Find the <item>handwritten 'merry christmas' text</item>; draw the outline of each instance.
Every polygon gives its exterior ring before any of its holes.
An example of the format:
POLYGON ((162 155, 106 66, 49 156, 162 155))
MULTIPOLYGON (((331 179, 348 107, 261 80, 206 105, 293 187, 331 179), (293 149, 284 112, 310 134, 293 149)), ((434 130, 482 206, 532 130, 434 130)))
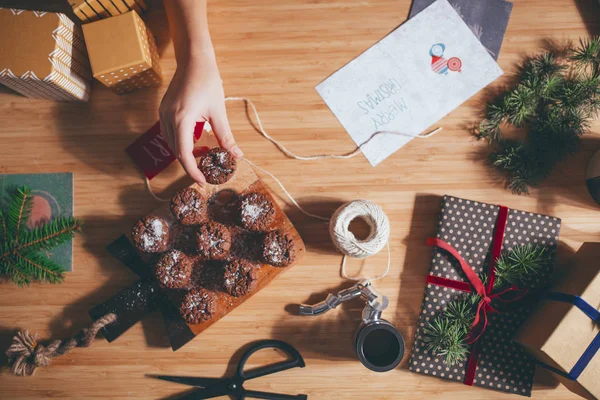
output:
POLYGON ((396 118, 399 114, 408 109, 405 100, 400 94, 402 86, 395 78, 391 78, 381 83, 376 89, 367 93, 365 97, 356 103, 358 107, 362 110, 365 115, 371 115, 371 120, 375 130, 378 131, 396 118))

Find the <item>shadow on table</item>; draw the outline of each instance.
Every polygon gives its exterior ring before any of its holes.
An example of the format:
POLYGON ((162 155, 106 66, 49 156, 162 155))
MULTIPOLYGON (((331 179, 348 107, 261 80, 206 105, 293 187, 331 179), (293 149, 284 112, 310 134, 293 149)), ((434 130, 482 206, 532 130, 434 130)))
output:
MULTIPOLYGON (((581 143, 577 152, 567 157, 556 165, 550 175, 537 186, 530 189, 530 196, 536 199, 537 203, 536 212, 547 215, 556 215, 556 206, 560 204, 591 210, 599 210, 600 208, 590 196, 586 183, 586 172, 589 161, 595 152, 600 149, 600 138, 592 133, 582 135, 581 143)), ((508 196, 512 193, 506 186, 506 176, 489 162, 490 148, 487 142, 482 142, 470 156, 471 161, 481 166, 486 175, 485 180, 493 182, 495 186, 504 187, 508 196)))
MULTIPOLYGON (((132 176, 137 173, 133 164, 124 151, 127 146, 148 129, 158 120, 158 107, 170 77, 167 76, 161 87, 145 88, 122 95, 117 95, 97 81, 93 81, 90 101, 85 103, 57 102, 53 111, 54 118, 64 149, 72 154, 79 160, 97 170, 115 177, 132 176)), ((148 10, 142 17, 154 35, 159 54, 163 54, 170 41, 167 19, 162 1, 150 0, 148 10)))
POLYGON ((596 0, 576 0, 575 2, 582 19, 590 36, 596 35, 600 35, 600 3, 596 0))
MULTIPOLYGON (((49 323, 50 339, 64 339, 74 334, 82 328, 87 327, 92 321, 88 313, 90 309, 131 284, 138 277, 118 264, 120 263, 109 255, 105 247, 112 238, 118 237, 124 223, 118 218, 101 217, 97 216, 81 216, 85 224, 81 236, 86 253, 98 261, 100 270, 98 277, 105 281, 103 285, 90 292, 63 308, 62 312, 53 318, 49 323)), ((74 265, 74 270, 87 268, 84 264, 74 265)))
POLYGON ((8 358, 5 352, 8 349, 12 342, 13 337, 18 333, 20 329, 10 328, 4 326, 0 326, 0 372, 8 368, 8 358))
POLYGON ((408 234, 403 241, 406 247, 398 297, 398 301, 394 323, 403 335, 406 343, 405 356, 399 368, 407 368, 408 358, 411 351, 422 301, 426 275, 428 274, 431 256, 431 249, 426 244, 427 237, 435 236, 441 205, 442 196, 422 193, 416 193, 410 229, 408 234))
MULTIPOLYGON (((275 324, 271 333, 272 338, 285 341, 296 347, 303 357, 329 360, 354 359, 358 361, 353 348, 353 334, 360 324, 364 300, 356 299, 342 304, 325 315, 311 317, 298 315, 298 304, 288 304, 285 310, 294 317, 287 317, 279 323, 275 324)), ((313 294, 303 303, 314 304, 323 301, 330 292, 337 292, 348 287, 349 283, 345 282, 335 287, 313 294)))
MULTIPOLYGON (((303 213, 291 203, 288 198, 283 195, 279 197, 289 205, 285 209, 286 214, 297 230, 302 238, 308 250, 322 254, 332 254, 337 252, 331 240, 328 222, 308 216, 303 213)), ((328 218, 332 216, 336 209, 345 203, 339 199, 323 197, 306 196, 296 200, 305 211, 310 213, 328 218)))
POLYGON ((594 153, 600 149, 600 138, 595 135, 588 133, 583 136, 580 146, 577 152, 561 162, 557 164, 550 176, 539 185, 539 190, 535 191, 535 195, 538 200, 539 212, 552 215, 556 204, 565 204, 589 210, 600 210, 600 206, 597 205, 589 193, 586 183, 586 171, 589 162, 594 153))

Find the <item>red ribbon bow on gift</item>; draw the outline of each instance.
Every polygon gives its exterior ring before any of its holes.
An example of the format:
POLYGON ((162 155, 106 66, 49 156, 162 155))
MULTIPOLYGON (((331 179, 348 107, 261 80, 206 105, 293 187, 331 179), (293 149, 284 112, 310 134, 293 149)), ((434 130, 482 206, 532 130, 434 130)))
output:
POLYGON ((519 289, 514 285, 496 293, 492 293, 495 280, 495 268, 501 253, 503 240, 508 216, 508 207, 500 206, 496 223, 496 227, 492 241, 492 247, 487 274, 488 279, 485 285, 470 265, 466 262, 455 248, 441 239, 429 238, 427 242, 428 246, 436 246, 446 251, 456 259, 469 282, 460 281, 431 275, 427 275, 427 283, 433 284, 471 293, 476 292, 481 298, 478 304, 475 318, 471 326, 471 331, 469 337, 469 344, 473 344, 465 373, 464 383, 468 385, 473 384, 479 353, 479 347, 478 342, 488 326, 488 313, 495 312, 500 312, 490 304, 495 299, 507 303, 515 301, 527 294, 527 290, 519 289), (509 292, 513 292, 511 297, 502 297, 509 292))
POLYGON ((476 292, 481 298, 478 304, 475 318, 471 326, 471 330, 469 340, 469 345, 479 340, 486 329, 488 324, 488 312, 500 312, 492 306, 492 300, 496 299, 506 303, 515 301, 523 297, 527 292, 513 285, 497 293, 490 293, 493 288, 493 283, 495 279, 495 264, 497 263, 497 256, 493 263, 494 269, 488 273, 488 284, 485 285, 473 269, 462 257, 455 248, 443 240, 435 238, 429 238, 427 242, 427 246, 436 246, 446 251, 458 261, 469 282, 458 281, 440 277, 433 276, 429 275, 426 282, 467 292, 476 292), (519 296, 513 296, 510 298, 503 298, 502 296, 510 292, 519 292, 519 296))

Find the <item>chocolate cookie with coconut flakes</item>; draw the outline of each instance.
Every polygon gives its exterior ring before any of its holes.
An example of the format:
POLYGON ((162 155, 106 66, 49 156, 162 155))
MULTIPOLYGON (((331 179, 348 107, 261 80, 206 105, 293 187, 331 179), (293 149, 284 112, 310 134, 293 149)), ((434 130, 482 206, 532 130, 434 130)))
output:
POLYGON ((154 215, 150 215, 143 218, 136 223, 132 229, 131 235, 135 246, 139 251, 146 253, 159 253, 167 250, 169 242, 169 227, 166 221, 159 217, 154 215))

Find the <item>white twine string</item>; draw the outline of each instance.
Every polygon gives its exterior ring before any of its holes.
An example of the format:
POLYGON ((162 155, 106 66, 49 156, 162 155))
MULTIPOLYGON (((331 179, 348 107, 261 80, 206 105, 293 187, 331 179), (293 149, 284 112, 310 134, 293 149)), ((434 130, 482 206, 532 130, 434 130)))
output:
POLYGON ((342 252, 343 256, 341 268, 341 274, 343 278, 360 281, 365 278, 353 277, 349 277, 346 272, 346 257, 365 258, 378 253, 386 246, 388 255, 387 267, 381 275, 366 280, 375 281, 384 278, 389 272, 391 264, 391 252, 389 244, 390 226, 389 219, 381 207, 367 200, 354 200, 338 208, 331 218, 329 226, 330 235, 335 246, 342 252), (367 237, 363 240, 359 240, 355 236, 349 229, 350 223, 357 218, 361 218, 368 224, 370 231, 367 237))
POLYGON ((371 135, 366 141, 361 144, 354 150, 348 153, 338 155, 330 154, 311 156, 300 156, 292 152, 277 140, 272 137, 265 131, 256 108, 252 101, 246 98, 240 97, 227 97, 224 101, 242 101, 249 105, 252 109, 259 129, 259 133, 266 139, 272 143, 282 152, 287 156, 294 159, 305 161, 331 159, 348 159, 358 155, 361 151, 363 146, 367 145, 371 140, 380 135, 390 135, 409 136, 409 137, 425 139, 430 137, 442 130, 441 126, 426 134, 418 135, 407 133, 391 131, 378 131, 371 135))
MULTIPOLYGON (((329 221, 329 230, 333 243, 343 255, 340 273, 343 278, 362 282, 366 278, 349 277, 346 272, 346 257, 364 258, 374 255, 381 251, 383 247, 387 247, 387 265, 385 270, 381 275, 365 280, 374 281, 382 279, 389 273, 391 265, 391 252, 389 242, 390 228, 389 219, 383 210, 377 205, 367 200, 356 200, 343 205, 329 218, 310 213, 301 206, 275 175, 244 157, 243 160, 275 181, 294 206, 304 214, 310 217, 324 221, 329 221), (363 240, 357 239, 349 229, 350 223, 357 218, 361 218, 370 226, 370 234, 363 240)), ((425 135, 417 135, 406 133, 390 131, 382 131, 376 132, 354 150, 348 153, 338 155, 330 154, 311 156, 300 156, 292 152, 265 131, 256 108, 251 100, 241 97, 227 97, 224 101, 242 101, 249 105, 252 109, 261 135, 273 144, 288 157, 303 161, 331 159, 349 159, 359 154, 364 146, 379 135, 387 134, 405 136, 424 139, 432 136, 442 130, 441 126, 425 135)), ((162 198, 154 193, 149 179, 145 178, 146 186, 151 195, 160 202, 167 202, 170 200, 162 198)))
POLYGON ((304 214, 310 217, 324 221, 329 221, 329 232, 335 246, 343 255, 341 264, 340 275, 346 279, 358 281, 374 281, 382 279, 389 273, 391 265, 391 252, 389 244, 390 226, 388 217, 379 206, 367 200, 355 200, 345 204, 338 208, 331 218, 325 217, 308 212, 302 207, 298 203, 276 176, 263 168, 258 166, 246 158, 243 159, 249 164, 267 175, 275 181, 295 207, 304 214), (380 275, 373 278, 355 277, 349 277, 346 272, 346 257, 364 258, 374 255, 381 251, 387 244, 387 265, 385 271, 380 275), (367 237, 363 240, 359 240, 349 229, 350 223, 357 218, 362 218, 369 225, 370 231, 367 237))

